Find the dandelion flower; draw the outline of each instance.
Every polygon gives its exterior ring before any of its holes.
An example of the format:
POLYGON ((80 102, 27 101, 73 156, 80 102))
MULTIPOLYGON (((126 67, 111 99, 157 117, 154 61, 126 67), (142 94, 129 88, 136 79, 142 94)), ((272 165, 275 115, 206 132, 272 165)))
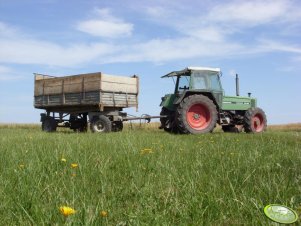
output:
POLYGON ((142 149, 140 152, 141 155, 148 154, 154 153, 153 152, 153 150, 149 148, 144 148, 146 149, 142 149))
POLYGON ((103 210, 103 211, 100 212, 100 216, 103 217, 107 217, 108 216, 108 212, 103 210))
POLYGON ((78 164, 74 163, 72 163, 71 166, 71 168, 77 168, 78 166, 78 164))
POLYGON ((24 164, 20 164, 19 166, 21 169, 25 167, 25 165, 24 164))
POLYGON ((61 162, 66 162, 67 160, 65 158, 61 158, 61 162))
POLYGON ((62 215, 64 215, 66 217, 70 215, 74 214, 77 212, 72 208, 67 206, 63 206, 59 208, 62 215))

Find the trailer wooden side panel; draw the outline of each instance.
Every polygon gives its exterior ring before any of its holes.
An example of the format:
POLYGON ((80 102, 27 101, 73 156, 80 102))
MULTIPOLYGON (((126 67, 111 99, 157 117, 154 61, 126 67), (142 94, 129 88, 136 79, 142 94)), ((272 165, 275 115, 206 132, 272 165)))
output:
POLYGON ((56 77, 39 74, 35 74, 34 105, 36 108, 45 109, 47 110, 48 108, 60 110, 60 108, 66 109, 69 105, 73 109, 77 107, 83 110, 83 106, 87 106, 87 109, 93 106, 100 106, 102 109, 106 107, 114 108, 138 107, 139 78, 136 76, 130 77, 126 77, 109 75, 100 72, 96 73, 84 74, 70 76, 56 77))

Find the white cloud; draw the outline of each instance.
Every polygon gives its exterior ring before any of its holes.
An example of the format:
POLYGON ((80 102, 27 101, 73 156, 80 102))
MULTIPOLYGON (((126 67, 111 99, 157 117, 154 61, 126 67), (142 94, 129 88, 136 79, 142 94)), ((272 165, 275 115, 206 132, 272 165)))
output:
MULTIPOLYGON (((165 17, 166 18, 174 16, 177 14, 175 11, 169 8, 164 7, 160 6, 154 6, 150 7, 144 7, 143 9, 148 16, 150 16, 149 20, 150 19, 153 19, 165 17)), ((163 21, 162 21, 163 23, 165 22, 163 21)))
POLYGON ((93 19, 80 22, 77 24, 77 28, 79 31, 87 33, 91 35, 96 36, 110 38, 117 38, 131 35, 133 30, 133 24, 124 22, 120 19, 116 17, 113 16, 108 9, 96 9, 97 15, 98 13, 97 19, 93 19))
POLYGON ((215 21, 223 23, 232 23, 244 25, 251 26, 269 23, 274 22, 275 19, 282 17, 287 14, 290 7, 289 1, 279 0, 269 0, 265 1, 236 1, 224 4, 221 4, 214 7, 213 8, 208 15, 208 19, 211 21, 215 21))
POLYGON ((69 46, 62 46, 54 43, 48 42, 32 39, 17 39, 15 40, 0 40, 0 62, 10 63, 29 64, 39 64, 61 66, 73 66, 85 63, 90 62, 98 58, 98 63, 103 63, 106 56, 110 54, 115 53, 116 47, 112 45, 108 44, 97 43, 89 44, 73 44, 69 46))
POLYGON ((19 80, 25 78, 22 76, 20 76, 15 73, 12 69, 6 66, 0 65, 0 81, 4 82, 5 81, 19 80))
POLYGON ((216 42, 223 41, 225 37, 225 34, 223 30, 217 27, 216 27, 210 26, 212 27, 206 27, 197 29, 197 28, 194 29, 190 31, 190 35, 194 37, 196 37, 202 40, 210 42, 216 42))
POLYGON ((259 50, 257 51, 268 52, 272 52, 276 51, 281 52, 287 52, 297 54, 301 54, 301 46, 294 45, 280 42, 273 40, 265 39, 261 39, 259 43, 260 43, 257 49, 259 50))
POLYGON ((11 72, 10 68, 9 68, 5 66, 0 65, 0 74, 7 73, 11 72))
POLYGON ((18 30, 14 30, 4 23, 0 23, 1 27, 8 31, 4 34, 0 32, 0 63, 34 64, 40 64, 58 66, 73 66, 89 62, 96 60, 100 63, 104 63, 105 57, 111 54, 115 54, 118 49, 118 47, 114 45, 106 43, 72 43, 69 45, 60 45, 53 42, 43 41, 30 37, 18 30))
MULTIPOLYGON (((288 18, 286 11, 290 9, 294 16, 290 17, 290 24, 297 24, 299 20, 292 22, 297 16, 298 9, 294 10, 290 2, 280 0, 272 1, 255 1, 250 2, 240 1, 229 1, 209 7, 202 11, 194 10, 189 14, 180 8, 167 8, 159 6, 153 7, 147 7, 136 9, 146 13, 145 17, 153 24, 156 23, 168 27, 169 38, 163 38, 159 33, 157 38, 147 38, 147 33, 138 34, 137 38, 130 41, 125 39, 113 39, 132 35, 134 25, 123 20, 113 15, 109 8, 95 9, 90 19, 78 23, 76 29, 95 36, 113 38, 88 43, 84 41, 76 43, 71 41, 66 45, 39 39, 27 34, 15 28, 0 21, 0 63, 35 64, 58 66, 75 66, 90 63, 102 64, 115 62, 145 62, 164 63, 170 61, 193 58, 220 57, 226 58, 241 55, 275 52, 289 52, 295 54, 297 59, 301 52, 301 46, 274 41, 278 38, 265 36, 266 40, 256 38, 244 37, 244 31, 251 32, 252 36, 256 34, 255 28, 251 31, 250 26, 268 26, 279 18, 288 18), (139 40, 138 37, 144 37, 144 40, 139 40)), ((282 28, 283 24, 278 26, 274 23, 275 33, 282 28)), ((152 36, 157 35, 156 31, 152 31, 152 36)))
POLYGON ((9 37, 16 33, 17 31, 16 29, 11 26, 8 26, 4 23, 0 21, 0 37, 9 37))
MULTIPOLYGON (((148 20, 152 21, 170 28, 174 28, 178 32, 182 34, 194 36, 212 41, 219 41, 223 39, 227 39, 229 36, 237 34, 239 35, 249 31, 250 28, 262 26, 268 26, 269 29, 273 27, 278 34, 285 28, 298 26, 300 28, 301 11, 296 2, 283 0, 267 0, 263 1, 255 0, 250 1, 238 0, 232 1, 221 1, 216 3, 208 4, 208 6, 202 8, 196 9, 197 7, 191 8, 188 3, 184 7, 176 6, 177 8, 157 7, 148 6, 145 11, 148 20)), ((190 6, 194 6, 198 4, 196 3, 190 6)))
POLYGON ((193 37, 184 37, 186 38, 168 39, 156 39, 143 43, 136 43, 135 45, 127 46, 123 51, 116 55, 110 58, 108 58, 108 62, 147 62, 164 63, 169 61, 176 60, 186 59, 198 57, 230 57, 240 52, 244 51, 242 46, 234 43, 227 43, 227 46, 224 42, 216 43, 209 43, 193 37))

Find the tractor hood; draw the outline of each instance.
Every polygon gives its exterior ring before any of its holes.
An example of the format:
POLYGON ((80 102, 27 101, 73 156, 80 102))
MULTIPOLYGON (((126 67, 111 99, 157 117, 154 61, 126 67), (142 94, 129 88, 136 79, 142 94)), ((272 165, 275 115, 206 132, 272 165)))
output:
POLYGON ((167 74, 161 77, 161 78, 177 76, 181 75, 188 74, 192 71, 209 71, 220 72, 220 68, 201 67, 188 67, 184 69, 179 71, 174 71, 167 74))

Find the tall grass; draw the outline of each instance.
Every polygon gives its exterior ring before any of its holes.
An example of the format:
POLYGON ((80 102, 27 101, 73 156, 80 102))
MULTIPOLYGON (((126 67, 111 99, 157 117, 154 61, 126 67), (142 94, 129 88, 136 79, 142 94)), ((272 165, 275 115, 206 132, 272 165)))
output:
POLYGON ((263 134, 230 134, 218 132, 201 135, 172 135, 156 129, 143 127, 134 129, 127 128, 122 132, 105 134, 75 133, 64 130, 54 133, 43 133, 38 126, 28 127, 12 127, 0 126, 0 192, 1 196, 0 209, 1 225, 171 225, 268 225, 272 223, 263 215, 263 206, 272 203, 284 204, 298 210, 301 203, 301 132, 269 131, 263 134), (73 208, 78 212, 68 217, 62 216, 58 208, 65 205, 73 208), (106 211, 109 215, 101 216, 100 211, 106 211), (77 168, 72 168, 71 163, 79 164, 77 168))

